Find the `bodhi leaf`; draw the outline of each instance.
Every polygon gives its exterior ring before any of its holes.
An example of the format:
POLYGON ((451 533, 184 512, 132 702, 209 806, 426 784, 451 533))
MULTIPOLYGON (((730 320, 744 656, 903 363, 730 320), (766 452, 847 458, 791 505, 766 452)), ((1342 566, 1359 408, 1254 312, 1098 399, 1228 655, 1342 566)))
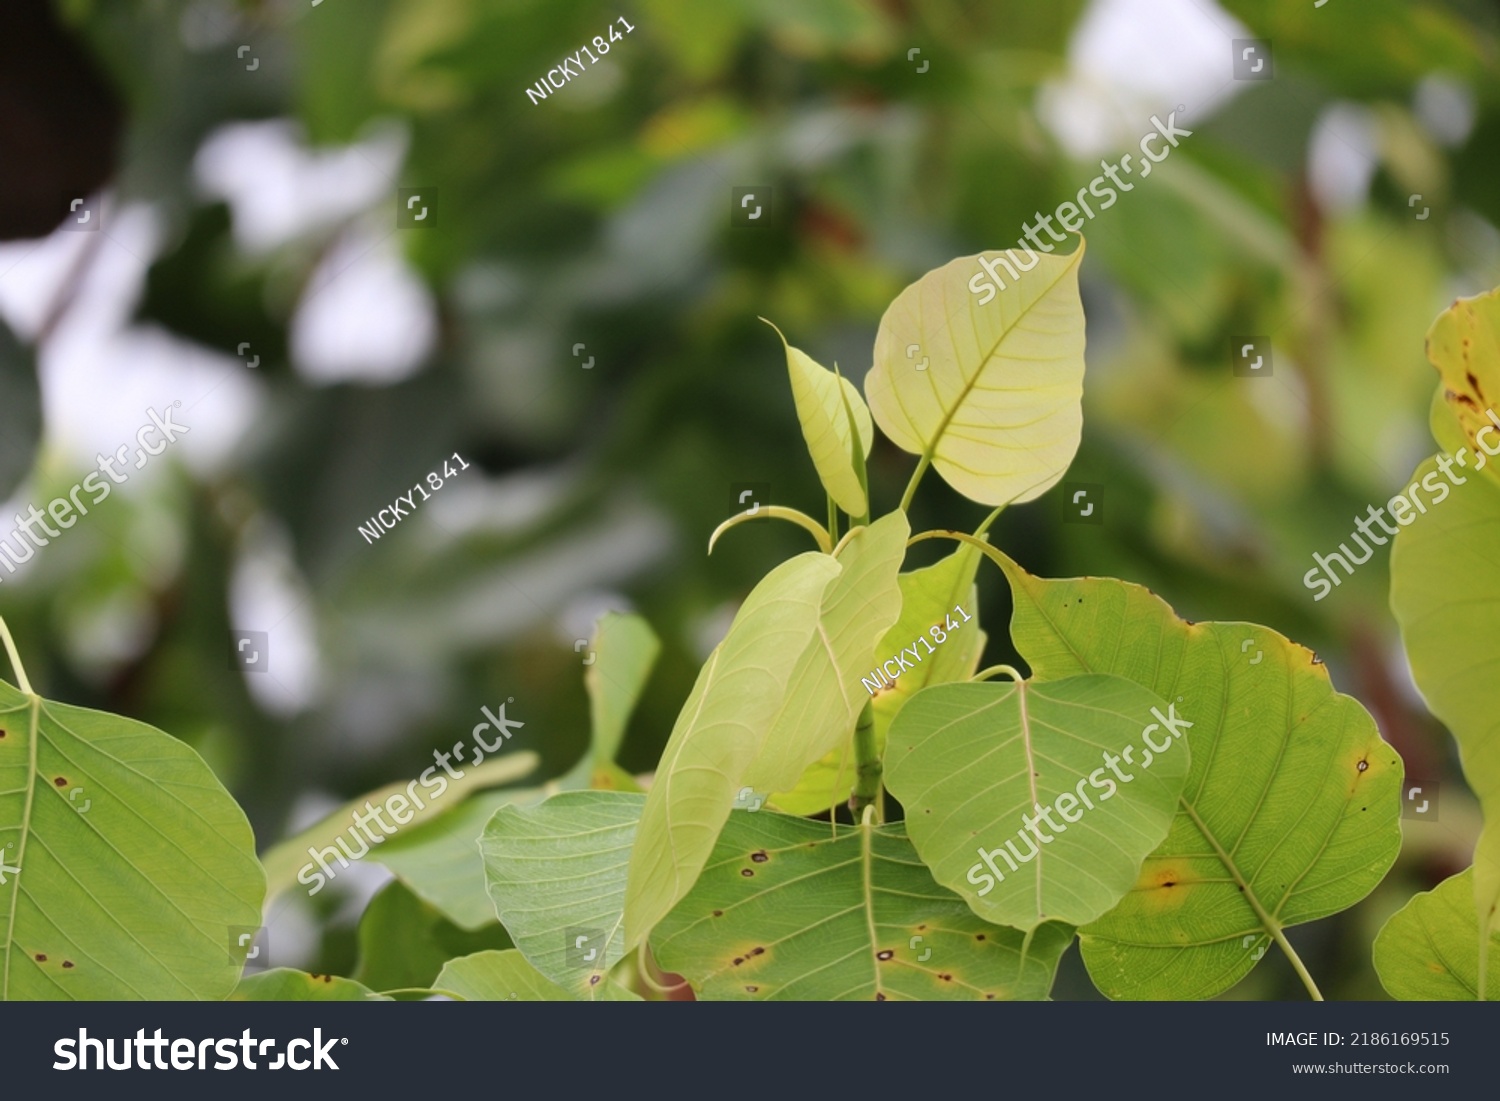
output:
MULTIPOLYGON (((1500 451, 1500 381, 1500 288, 1472 298, 1461 298, 1437 318, 1427 336, 1427 356, 1441 377, 1441 392, 1471 451, 1482 464, 1489 450, 1482 445, 1491 444, 1500 451)), ((1500 481, 1500 467, 1489 463, 1488 478, 1500 481)), ((1448 447, 1448 442, 1440 437, 1439 442, 1448 447)))
POLYGON ((1011 274, 1001 265, 1015 263, 1012 253, 994 251, 950 261, 906 288, 888 308, 879 325, 874 362, 864 385, 875 421, 897 445, 929 462, 955 490, 976 501, 996 506, 1035 499, 1056 483, 1070 465, 1081 439, 1085 322, 1078 286, 1078 268, 1085 251, 1083 241, 1070 256, 1038 255, 1033 270, 1011 274), (984 263, 992 264, 1006 284, 985 306, 970 288, 972 280, 986 279, 984 263))
POLYGON ((1358 701, 1336 692, 1316 655, 1268 629, 1245 623, 1186 623, 1148 589, 1112 579, 1036 579, 997 551, 987 550, 1009 576, 1014 596, 1013 639, 1039 680, 1103 671, 1133 680, 1182 705, 1197 720, 1189 735, 1192 768, 1166 841, 1145 861, 1136 887, 1113 911, 1080 931, 1083 959, 1097 987, 1111 998, 1206 998, 1225 990, 1253 969, 1258 954, 1247 949, 1285 928, 1336 913, 1358 902, 1383 878, 1400 848, 1399 799, 1403 763, 1358 701))
MULTIPOLYGON (((1474 901, 1473 868, 1444 880, 1431 892, 1419 893, 1387 921, 1375 940, 1373 955, 1375 968, 1386 991, 1395 999, 1415 1001, 1476 1001, 1479 990, 1479 938, 1474 901)), ((1485 1001, 1500 998, 1500 976, 1489 970, 1485 1001)), ((1490 933, 1488 955, 1493 958, 1500 954, 1500 934, 1490 933)))
MULTIPOLYGON (((439 975, 436 986, 441 991, 450 992, 470 1001, 576 1001, 574 996, 542 975, 516 950, 482 952, 448 962, 439 975)), ((599 1001, 640 1001, 639 996, 615 984, 605 982, 599 1001)))
MULTIPOLYGON (((950 620, 958 625, 930 655, 918 646, 921 659, 894 680, 871 694, 877 752, 883 753, 888 727, 905 702, 926 685, 966 679, 973 674, 985 646, 985 633, 980 629, 974 577, 981 557, 977 550, 965 546, 932 565, 898 575, 902 614, 875 649, 875 669, 936 626, 944 629, 950 620), (967 622, 956 608, 969 615, 967 622)), ((847 741, 810 765, 792 791, 772 796, 773 805, 789 813, 802 816, 823 812, 847 799, 853 782, 854 760, 851 742, 847 741)), ((869 693, 866 677, 880 684, 882 679, 867 672, 861 676, 861 691, 869 693)))
MULTIPOLYGON (((1476 913, 1485 915, 1485 928, 1494 930, 1500 897, 1500 717, 1494 708, 1494 688, 1500 668, 1500 647, 1493 639, 1493 611, 1500 594, 1500 488, 1490 481, 1467 476, 1464 484, 1452 487, 1451 501, 1433 499, 1427 512, 1417 515, 1395 538, 1391 560, 1391 607, 1398 622, 1414 680, 1433 713, 1447 726, 1457 740, 1465 777, 1482 805, 1485 825, 1475 849, 1473 875, 1476 913)), ((1414 479, 1439 469, 1431 458, 1417 469, 1414 479)), ((1488 954, 1480 963, 1489 972, 1488 954)), ((1479 950, 1476 918, 1475 949, 1479 950)))
POLYGON ((815 631, 823 593, 840 569, 838 563, 828 555, 807 552, 777 566, 748 594, 725 638, 708 657, 674 725, 643 810, 636 843, 631 855, 625 909, 626 950, 633 948, 690 888, 709 855, 735 800, 742 776, 757 755, 764 734, 781 705, 797 663, 815 631))
POLYGON ((580 999, 591 999, 602 989, 607 973, 624 954, 623 908, 630 853, 645 797, 629 793, 582 791, 561 793, 534 807, 503 807, 490 822, 480 842, 490 893, 500 919, 530 963, 547 978, 580 999))
POLYGON ((891 728, 886 759, 887 785, 905 808, 908 834, 937 881, 962 895, 977 914, 995 923, 1030 930, 1051 919, 1081 926, 1110 910, 1134 885, 1143 860, 1165 838, 1188 772, 1189 754, 1182 736, 1193 724, 1146 688, 1120 677, 1093 674, 1049 682, 951 684, 929 688, 907 704, 891 728))
POLYGON ((631 864, 626 906, 626 951, 640 943, 648 931, 690 888, 740 793, 748 786, 764 792, 793 786, 809 764, 847 740, 865 703, 858 676, 869 668, 877 642, 899 616, 900 598, 897 578, 909 531, 904 514, 898 512, 850 532, 834 557, 812 554, 793 559, 768 575, 747 599, 723 643, 711 654, 674 728, 645 807, 631 864))
POLYGON ((1032 936, 984 922, 958 896, 936 884, 899 825, 847 827, 832 839, 827 825, 769 812, 754 814, 734 813, 697 885, 652 934, 652 950, 664 968, 685 976, 702 999, 716 1000, 1035 1000, 1047 997, 1060 956, 1072 939, 1071 928, 1055 923, 1042 926, 1032 936))
POLYGON ((829 371, 803 352, 787 343, 783 334, 772 325, 783 342, 795 406, 810 456, 825 489, 843 511, 854 517, 865 516, 869 510, 867 491, 855 460, 856 432, 859 459, 867 457, 872 447, 874 435, 870 413, 858 391, 849 381, 829 371))
POLYGON ((233 1001, 362 1002, 369 1001, 391 1001, 392 999, 376 993, 360 983, 350 979, 329 975, 316 975, 293 969, 276 968, 243 978, 229 999, 233 1001))
POLYGON ((220 1000, 236 988, 246 949, 232 951, 235 930, 260 927, 265 883, 246 816, 193 749, 155 728, 126 718, 48 701, 0 681, 0 964, 0 1000, 220 1000))

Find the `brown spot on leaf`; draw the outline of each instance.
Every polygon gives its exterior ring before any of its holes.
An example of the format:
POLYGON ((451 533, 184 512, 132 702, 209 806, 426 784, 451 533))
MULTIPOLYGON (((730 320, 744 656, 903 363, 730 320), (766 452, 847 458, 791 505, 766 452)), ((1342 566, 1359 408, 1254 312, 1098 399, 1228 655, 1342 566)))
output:
POLYGON ((590 975, 589 984, 592 986, 598 984, 602 976, 598 974, 590 975))
POLYGON ((744 961, 744 957, 735 957, 732 962, 732 966, 737 966, 741 965, 744 961))
POLYGON ((752 861, 759 863, 765 863, 770 859, 768 854, 763 850, 761 850, 751 854, 752 861))
POLYGON ((712 916, 718 917, 723 915, 723 910, 717 910, 712 911, 712 916))
POLYGON ((749 868, 745 868, 741 870, 741 875, 744 877, 751 877, 755 874, 753 870, 749 868))
POLYGON ((69 960, 64 960, 62 963, 62 967, 65 969, 72 969, 75 965, 73 961, 69 960))
POLYGON ((750 956, 758 956, 764 954, 765 948, 761 946, 757 946, 750 951, 750 956))
POLYGON ((985 1000, 994 1000, 996 994, 990 993, 985 993, 985 1000))
POLYGON ((952 982, 952 975, 947 973, 941 973, 937 976, 941 981, 948 982, 952 982))
POLYGON ((745 988, 746 992, 751 993, 757 993, 760 987, 753 985, 747 985, 745 988))
POLYGON ((46 962, 48 958, 44 953, 38 953, 34 956, 37 962, 46 962))
POLYGON ((1361 759, 1357 765, 1357 771, 1362 772, 1366 771, 1369 768, 1368 759, 1361 759))
POLYGON ((887 961, 893 958, 894 954, 894 950, 883 950, 877 953, 877 959, 884 961, 887 961))
POLYGON ((54 785, 59 788, 65 787, 68 785, 68 781, 64 776, 59 776, 54 779, 54 785))
POLYGON ((986 941, 986 935, 982 933, 976 935, 976 941, 986 941))
POLYGON ((882 992, 877 992, 875 996, 875 1000, 879 1001, 883 1001, 887 1000, 886 995, 882 992))

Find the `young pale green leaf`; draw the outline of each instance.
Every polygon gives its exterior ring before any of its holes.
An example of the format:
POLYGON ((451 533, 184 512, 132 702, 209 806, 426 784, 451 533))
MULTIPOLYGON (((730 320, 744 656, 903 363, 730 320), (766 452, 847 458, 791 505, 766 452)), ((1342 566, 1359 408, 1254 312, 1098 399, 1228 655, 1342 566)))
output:
POLYGON ((243 812, 194 750, 152 726, 117 716, 48 701, 0 683, 0 1000, 217 1000, 233 992, 248 948, 236 948, 235 930, 259 928, 266 879, 254 854, 254 836, 243 812))
POLYGON ((1053 919, 1080 926, 1105 914, 1134 886, 1143 861, 1166 836, 1188 773, 1189 753, 1183 735, 1194 724, 1145 687, 1121 677, 1093 674, 1046 682, 950 684, 929 688, 907 704, 891 728, 886 757, 887 786, 905 807, 908 834, 937 881, 962 895, 977 915, 996 923, 1028 930, 1053 919))
POLYGON ((1128 678, 1181 705, 1196 721, 1190 733, 1191 771, 1167 838, 1145 862, 1135 889, 1111 912, 1080 931, 1083 959, 1096 985, 1112 999, 1204 999, 1225 990, 1253 969, 1269 934, 1346 909, 1369 893, 1389 869, 1400 847, 1399 800, 1403 764, 1359 702, 1336 692, 1317 656, 1268 629, 1245 623, 1186 623, 1148 589, 1112 579, 1043 580, 1032 576, 997 551, 988 551, 1008 574, 1016 602, 1012 634, 1018 650, 1041 680, 1099 671, 1128 678))
MULTIPOLYGON (((1394 999, 1414 1001, 1475 1001, 1479 991, 1479 935, 1474 902, 1473 868, 1445 880, 1432 891, 1418 894, 1388 920, 1374 941, 1373 961, 1383 987, 1394 999)), ((1500 977, 1493 968, 1489 969, 1485 1001, 1500 999, 1500 977)), ((1500 959, 1500 932, 1490 932, 1488 956, 1500 959)))
POLYGON ((833 839, 828 826, 770 812, 734 813, 698 883, 652 934, 652 949, 663 967, 688 979, 700 998, 711 1000, 1033 1000, 1047 997, 1060 956, 1072 939, 1072 929, 1057 923, 1043 925, 1031 936, 982 921, 958 896, 936 884, 899 825, 846 827, 833 839))
POLYGON ((1081 440, 1085 326, 1077 273, 1085 250, 1081 238, 1078 249, 1068 256, 1035 255, 1035 268, 1009 276, 1003 265, 1014 265, 1015 256, 997 251, 959 258, 927 274, 900 293, 881 319, 873 364, 864 384, 875 421, 897 445, 929 462, 955 490, 975 501, 995 505, 1034 500, 1061 479, 1081 440), (985 277, 981 262, 993 263, 1007 285, 984 306, 970 288, 970 281, 985 277))
POLYGON ((338 1002, 391 1001, 392 999, 376 993, 362 984, 350 979, 329 975, 316 975, 288 968, 277 968, 245 977, 234 990, 229 1001, 338 1002))
MULTIPOLYGON (((1485 928, 1495 930, 1500 902, 1500 716, 1494 707, 1494 689, 1500 670, 1500 646, 1492 631, 1493 610, 1500 599, 1500 568, 1492 549, 1500 545, 1500 489, 1492 482, 1452 469, 1465 483, 1448 487, 1434 460, 1428 459, 1412 476, 1419 481, 1430 475, 1450 494, 1429 499, 1426 511, 1413 517, 1395 538, 1391 559, 1391 607, 1397 620, 1414 679, 1433 713, 1448 727, 1458 744, 1465 777, 1480 801, 1486 821, 1474 854, 1475 913, 1485 915, 1485 928)), ((1488 975, 1491 965, 1487 953, 1481 962, 1488 975)))
POLYGON ((874 434, 870 413, 858 391, 849 381, 836 375, 787 342, 780 330, 776 330, 784 345, 794 402, 809 453, 824 487, 840 508, 851 516, 860 517, 868 513, 868 496, 854 460, 856 441, 861 459, 867 457, 872 447, 874 434))
POLYGON ((876 646, 900 615, 899 569, 905 556, 909 529, 905 515, 896 511, 865 527, 852 530, 837 553, 840 573, 824 593, 815 632, 799 660, 763 740, 761 751, 743 776, 743 783, 761 792, 793 787, 810 764, 846 743, 869 696, 859 683, 875 662, 876 646))
MULTIPOLYGON (((981 557, 978 551, 965 545, 935 564, 900 574, 901 616, 875 649, 874 665, 861 673, 861 691, 871 696, 877 751, 883 753, 889 726, 903 705, 924 686, 966 679, 973 675, 984 648, 985 634, 979 627, 975 574, 981 557), (904 672, 897 666, 898 678, 871 693, 863 682, 884 683, 874 669, 926 636, 935 625, 947 634, 931 655, 918 645, 919 660, 904 672)), ((847 800, 853 780, 854 756, 849 739, 808 767, 793 790, 771 796, 771 802, 778 808, 795 815, 816 815, 847 800)))
MULTIPOLYGON (((538 972, 518 950, 482 952, 450 961, 439 975, 436 985, 439 990, 453 993, 469 1001, 576 1001, 574 996, 538 972)), ((639 996, 615 984, 604 981, 599 1001, 640 1001, 639 996)))
POLYGON ((399 880, 392 880, 372 898, 361 916, 357 930, 358 964, 351 978, 369 988, 379 990, 430 988, 442 967, 451 958, 484 950, 514 947, 504 928, 493 921, 477 932, 459 928, 399 880))
POLYGON ((609 613, 599 619, 591 645, 592 661, 586 668, 584 679, 590 706, 593 759, 597 769, 614 763, 630 716, 635 707, 660 650, 660 642, 647 621, 640 615, 609 613))
MULTIPOLYGON (((1500 479, 1500 465, 1484 462, 1489 450, 1482 445, 1493 443, 1500 449, 1500 386, 1500 288, 1478 296, 1459 299, 1436 319, 1427 336, 1427 356, 1441 377, 1441 393, 1476 461, 1488 467, 1487 476, 1492 482, 1500 479)), ((1440 437, 1439 443, 1449 445, 1440 437)))
POLYGON ((839 562, 826 554, 806 553, 781 564, 764 578, 747 597, 726 636, 706 661, 668 739, 643 811, 630 863, 625 909, 626 951, 641 943, 652 927, 687 893, 704 865, 744 782, 742 778, 760 752, 767 731, 783 704, 794 673, 817 629, 824 592, 840 572, 839 562))
POLYGON ((497 913, 521 952, 541 974, 579 999, 591 999, 606 987, 605 976, 624 954, 623 910, 630 852, 646 797, 636 794, 596 791, 560 793, 534 807, 504 807, 493 817, 480 841, 489 889, 497 913))

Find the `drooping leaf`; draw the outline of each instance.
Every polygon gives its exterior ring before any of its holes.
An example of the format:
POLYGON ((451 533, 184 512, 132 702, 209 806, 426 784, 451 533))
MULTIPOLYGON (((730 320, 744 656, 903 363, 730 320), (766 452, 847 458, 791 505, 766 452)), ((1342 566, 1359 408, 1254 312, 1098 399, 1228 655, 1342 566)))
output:
POLYGON ((430 988, 445 962, 457 956, 490 949, 502 949, 514 946, 503 927, 495 921, 475 932, 461 929, 434 907, 417 897, 404 883, 395 879, 380 890, 366 907, 358 926, 359 961, 352 978, 370 988, 380 990, 430 988))
POLYGON ((392 1000, 351 979, 329 975, 317 975, 289 968, 277 968, 245 977, 234 990, 229 1001, 304 1001, 315 1002, 388 1001, 392 1000))
POLYGON ((854 460, 856 445, 861 459, 867 457, 873 444, 874 432, 869 410, 856 388, 847 380, 823 367, 803 352, 789 344, 780 330, 775 329, 784 344, 794 402, 808 450, 823 486, 841 509, 852 516, 861 517, 868 512, 868 495, 854 460))
POLYGON ((744 601, 724 640, 712 651, 682 709, 665 748, 644 807, 630 863, 625 909, 626 951, 633 949, 691 887, 708 857, 733 804, 743 776, 759 752, 764 735, 784 699, 795 668, 816 631, 823 593, 841 569, 832 557, 810 552, 786 561, 765 576, 744 601))
MULTIPOLYGON (((1465 778, 1480 801, 1485 823, 1474 853, 1473 881, 1476 915, 1484 915, 1486 929, 1495 930, 1500 902, 1500 718, 1494 706, 1494 690, 1500 667, 1500 644, 1493 639, 1492 614, 1500 593, 1500 567, 1493 548, 1500 547, 1500 485, 1450 467, 1463 484, 1449 485, 1431 458, 1412 475, 1418 482, 1429 476, 1450 493, 1428 497, 1425 512, 1413 515, 1395 538, 1391 556, 1391 602, 1415 682, 1433 713, 1446 725, 1458 743, 1465 778)), ((1494 965, 1486 956, 1483 965, 1492 982, 1494 965)), ((1474 951, 1480 952, 1477 916, 1474 951)))
POLYGON ((1071 255, 1037 255, 1034 268, 1011 276, 1000 264, 1014 264, 1016 256, 999 250, 957 259, 923 276, 899 295, 881 318, 873 366, 864 384, 875 423, 902 449, 925 458, 954 489, 977 502, 996 505, 1033 500, 1061 479, 1081 442, 1085 326, 1077 276, 1084 249, 1083 240, 1071 255), (981 261, 993 263, 1006 286, 984 305, 969 283, 986 277, 981 261))
MULTIPOLYGON (((1432 891, 1419 893, 1385 923, 1373 946, 1374 965, 1385 990, 1395 999, 1415 1001, 1476 1001, 1479 989, 1479 932, 1474 900, 1473 868, 1445 880, 1432 891)), ((1492 966, 1488 971, 1485 1001, 1500 998, 1500 977, 1492 966)), ((1490 932, 1488 957, 1500 959, 1500 932, 1490 932)))
POLYGON ((579 999, 592 999, 604 988, 607 973, 625 953, 623 913, 630 852, 646 797, 629 793, 579 791, 561 793, 534 807, 501 807, 489 824, 480 842, 493 906, 521 952, 540 973, 579 999))
POLYGON ((1072 929, 1054 922, 1040 927, 1026 946, 1024 933, 983 922, 958 896, 936 884, 899 825, 846 827, 831 839, 828 825, 770 812, 733 814, 696 886, 663 921, 651 937, 652 950, 663 967, 686 977, 701 998, 715 1000, 1033 1000, 1047 997, 1060 956, 1072 939, 1072 929))
POLYGON ((246 816, 193 749, 155 728, 134 720, 41 699, 0 681, 0 879, 0 1000, 218 1000, 235 989, 247 949, 236 948, 236 930, 259 927, 265 883, 246 816))
MULTIPOLYGON (((482 952, 450 961, 441 971, 436 985, 438 989, 451 992, 471 1001, 575 1001, 574 996, 542 975, 516 950, 482 952)), ((603 982, 599 1001, 639 1001, 638 995, 616 984, 603 982)))
POLYGON ((639 615, 608 613, 599 620, 591 646, 595 661, 585 670, 584 681, 589 695, 593 752, 596 766, 614 763, 630 715, 635 707, 660 650, 660 642, 647 621, 639 615))
POLYGON ((1441 377, 1441 394, 1461 430, 1471 456, 1488 467, 1490 481, 1500 483, 1500 466, 1486 461, 1487 454, 1480 443, 1492 443, 1500 449, 1500 424, 1486 413, 1491 411, 1500 419, 1500 288, 1472 298, 1460 298, 1437 318, 1427 335, 1427 355, 1441 377), (1482 430, 1488 428, 1483 442, 1477 439, 1482 430))
POLYGON ((1121 677, 1093 674, 1046 682, 948 684, 929 688, 908 703, 891 727, 886 759, 886 783, 906 809, 907 832, 938 883, 961 894, 978 915, 996 923, 1028 930, 1053 919, 1081 926, 1110 910, 1135 884, 1143 860, 1166 836, 1188 773, 1189 752, 1183 736, 1194 724, 1146 688, 1121 677))
POLYGON ((1080 931, 1082 956, 1096 985, 1111 998, 1205 998, 1224 991, 1253 969, 1266 934, 1344 910, 1369 893, 1393 863, 1400 846, 1399 809, 1402 763, 1359 702, 1336 692, 1316 655, 1266 628, 1250 624, 1185 622, 1148 589, 1112 579, 1041 580, 996 551, 989 551, 1009 576, 1015 600, 1013 639, 1039 680, 1103 671, 1136 681, 1192 714, 1191 771, 1169 834, 1142 867, 1138 884, 1113 911, 1080 931))
MULTIPOLYGON (((964 546, 935 564, 899 574, 901 616, 875 649, 875 666, 861 674, 861 691, 871 695, 877 751, 883 754, 888 727, 905 702, 924 686, 966 679, 974 673, 987 638, 979 626, 977 592, 973 581, 981 557, 975 549, 964 546), (934 625, 945 629, 950 619, 956 626, 930 656, 919 646, 920 660, 889 683, 874 674, 879 665, 928 634, 934 625), (870 692, 864 681, 886 685, 870 692)), ((815 815, 847 800, 853 781, 854 759, 852 745, 848 743, 831 751, 807 768, 793 790, 771 796, 772 805, 793 815, 815 815)))
POLYGON ((846 743, 869 696, 859 683, 874 663, 877 644, 901 614, 899 571, 910 530, 904 513, 894 512, 865 527, 853 530, 836 555, 841 571, 824 593, 814 634, 794 670, 787 689, 766 733, 760 754, 743 775, 743 782, 762 792, 793 786, 811 763, 846 743))

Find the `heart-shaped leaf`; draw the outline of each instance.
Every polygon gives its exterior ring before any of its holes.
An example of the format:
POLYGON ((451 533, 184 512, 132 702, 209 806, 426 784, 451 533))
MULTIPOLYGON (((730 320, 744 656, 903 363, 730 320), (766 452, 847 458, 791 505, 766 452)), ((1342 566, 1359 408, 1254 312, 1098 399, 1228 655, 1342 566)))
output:
MULTIPOLYGON (((1376 938, 1373 950, 1374 965, 1384 988, 1394 999, 1416 1001, 1476 1001, 1479 989, 1479 935, 1474 900, 1473 868, 1445 880, 1430 892, 1419 893, 1389 919, 1376 938)), ((1485 1000, 1500 999, 1500 976, 1490 969, 1485 1000)), ((1500 956, 1500 933, 1492 932, 1488 940, 1491 959, 1500 956)))
POLYGON ((875 421, 898 446, 930 463, 958 493, 991 506, 1032 500, 1057 483, 1071 462, 1081 439, 1085 322, 1078 286, 1078 269, 1085 250, 1081 239, 1076 252, 1066 256, 1032 254, 1033 268, 1016 271, 1017 254, 994 251, 955 260, 923 276, 899 295, 882 317, 865 389, 875 421), (991 300, 971 289, 987 276, 984 265, 990 265, 1006 285, 991 300))
POLYGON ((623 911, 629 858, 645 796, 596 790, 559 793, 536 807, 502 807, 491 820, 480 842, 491 896, 497 913, 522 953, 540 973, 578 998, 591 999, 604 988, 606 974, 624 954, 623 911))
POLYGON ((796 410, 809 453, 823 485, 838 506, 851 516, 860 517, 868 513, 868 495, 861 472, 862 463, 871 450, 874 436, 870 413, 858 391, 850 382, 823 367, 799 349, 791 346, 777 328, 784 346, 796 410), (857 445, 859 464, 855 459, 857 445))
POLYGON ((1080 931, 1083 958, 1096 985, 1110 998, 1206 998, 1227 989, 1253 968, 1267 937, 1281 938, 1281 929, 1335 913, 1359 901, 1384 877, 1400 848, 1399 803, 1403 764, 1359 702, 1336 692, 1314 654, 1268 629, 1250 624, 1185 622, 1148 589, 1112 579, 1043 580, 1032 576, 997 551, 987 550, 1009 576, 1016 604, 1012 631, 1016 646, 1040 680, 1100 671, 1128 678, 1173 701, 1180 696, 1197 721, 1190 733, 1191 771, 1167 840, 1145 861, 1136 888, 1111 912, 1080 931))
POLYGON ((686 977, 701 998, 715 1000, 1023 1000, 1045 998, 1073 931, 1060 923, 1043 924, 1032 936, 984 922, 956 895, 936 884, 899 825, 846 827, 833 839, 828 825, 768 812, 734 813, 697 884, 652 935, 652 949, 664 968, 686 977))
POLYGON ((1188 773, 1189 755, 1183 736, 1194 724, 1150 691, 1121 677, 1093 674, 1049 682, 947 684, 926 689, 908 703, 891 727, 886 759, 887 785, 906 809, 907 832, 936 880, 964 897, 977 914, 993 922, 1028 930, 1052 919, 1082 925, 1109 911, 1134 885, 1143 860, 1166 836, 1188 773))
POLYGON ((254 837, 245 815, 194 750, 163 732, 134 720, 48 701, 0 681, 0 1000, 219 1000, 234 991, 247 950, 236 933, 259 927, 266 879, 254 854, 254 837))

